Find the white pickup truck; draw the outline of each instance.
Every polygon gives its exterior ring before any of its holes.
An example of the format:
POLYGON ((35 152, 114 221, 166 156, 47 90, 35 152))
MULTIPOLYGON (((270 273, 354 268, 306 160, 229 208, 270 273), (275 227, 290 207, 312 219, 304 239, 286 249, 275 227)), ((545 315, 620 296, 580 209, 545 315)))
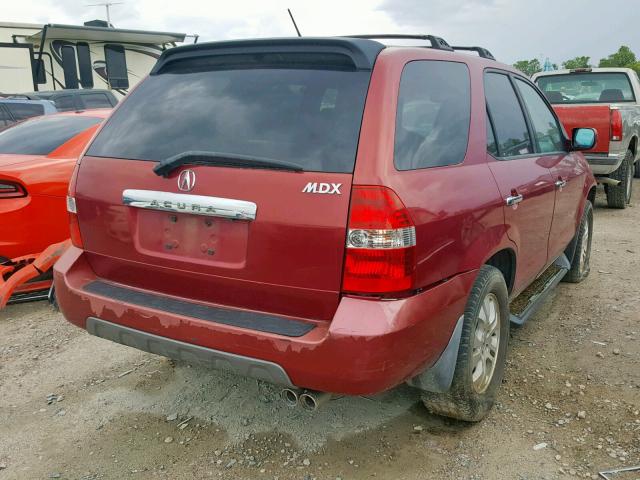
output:
POLYGON ((597 141, 593 149, 585 152, 585 156, 599 182, 605 185, 608 206, 614 208, 625 208, 630 202, 633 182, 632 177, 640 178, 640 82, 635 71, 627 68, 585 68, 579 69, 542 72, 534 75, 533 80, 544 93, 558 115, 567 132, 572 132, 575 127, 591 127, 597 131, 597 141))

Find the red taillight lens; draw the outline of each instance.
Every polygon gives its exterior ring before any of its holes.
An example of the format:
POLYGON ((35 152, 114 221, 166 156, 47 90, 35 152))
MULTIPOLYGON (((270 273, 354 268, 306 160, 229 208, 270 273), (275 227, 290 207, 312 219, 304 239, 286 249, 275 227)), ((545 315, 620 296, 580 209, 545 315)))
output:
POLYGON ((396 194, 389 188, 378 186, 353 186, 352 191, 346 247, 346 253, 343 277, 343 291, 348 293, 378 295, 396 294, 409 291, 415 288, 416 246, 415 228, 408 211, 396 194))
POLYGON ((20 184, 6 181, 0 179, 0 199, 5 198, 14 198, 25 197, 27 194, 25 189, 20 184))
POLYGON ((77 209, 76 205, 75 198, 71 196, 67 196, 66 202, 67 204, 67 210, 69 213, 69 217, 70 237, 73 245, 79 248, 83 248, 83 244, 80 232, 79 224, 77 214, 77 209))
POLYGON ((610 141, 621 141, 623 133, 623 128, 621 112, 617 109, 611 109, 611 132, 610 141))

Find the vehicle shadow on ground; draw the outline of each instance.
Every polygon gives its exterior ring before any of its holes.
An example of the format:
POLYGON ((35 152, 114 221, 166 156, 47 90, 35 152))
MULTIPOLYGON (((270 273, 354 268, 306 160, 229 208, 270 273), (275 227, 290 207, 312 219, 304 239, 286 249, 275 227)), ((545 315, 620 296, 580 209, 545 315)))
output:
POLYGON ((397 417, 409 413, 423 424, 442 428, 443 421, 430 415, 419 402, 419 393, 409 386, 401 386, 385 393, 369 397, 336 397, 314 412, 286 405, 280 398, 280 387, 228 373, 160 359, 149 375, 142 372, 137 376, 132 376, 128 383, 134 384, 96 393, 96 402, 122 406, 127 409, 166 417, 177 423, 188 418, 216 425, 225 430, 229 441, 235 443, 244 441, 251 435, 274 431, 288 436, 304 450, 314 450, 323 446, 329 439, 340 440, 345 437, 377 428, 397 417))

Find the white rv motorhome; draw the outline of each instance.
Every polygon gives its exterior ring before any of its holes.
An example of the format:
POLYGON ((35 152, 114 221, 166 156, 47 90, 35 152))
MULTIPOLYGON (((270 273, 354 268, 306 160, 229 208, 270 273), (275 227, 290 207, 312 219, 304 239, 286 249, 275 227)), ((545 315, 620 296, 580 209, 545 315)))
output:
POLYGON ((102 88, 112 89, 117 96, 123 96, 150 71, 162 51, 184 41, 187 34, 177 33, 119 29, 108 26, 107 22, 96 20, 81 26, 50 24, 0 23, 0 94, 14 94, 41 90, 56 90, 74 88, 102 88))

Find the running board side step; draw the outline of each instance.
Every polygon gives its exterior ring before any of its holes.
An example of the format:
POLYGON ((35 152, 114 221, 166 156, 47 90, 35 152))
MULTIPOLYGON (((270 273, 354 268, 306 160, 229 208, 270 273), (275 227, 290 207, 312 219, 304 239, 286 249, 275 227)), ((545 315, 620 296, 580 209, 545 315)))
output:
POLYGON ((571 265, 565 254, 562 254, 528 288, 512 301, 510 307, 513 311, 510 315, 510 323, 521 326, 534 314, 538 311, 544 301, 566 274, 569 270, 571 265), (521 301, 522 298, 527 299, 526 303, 521 301))

